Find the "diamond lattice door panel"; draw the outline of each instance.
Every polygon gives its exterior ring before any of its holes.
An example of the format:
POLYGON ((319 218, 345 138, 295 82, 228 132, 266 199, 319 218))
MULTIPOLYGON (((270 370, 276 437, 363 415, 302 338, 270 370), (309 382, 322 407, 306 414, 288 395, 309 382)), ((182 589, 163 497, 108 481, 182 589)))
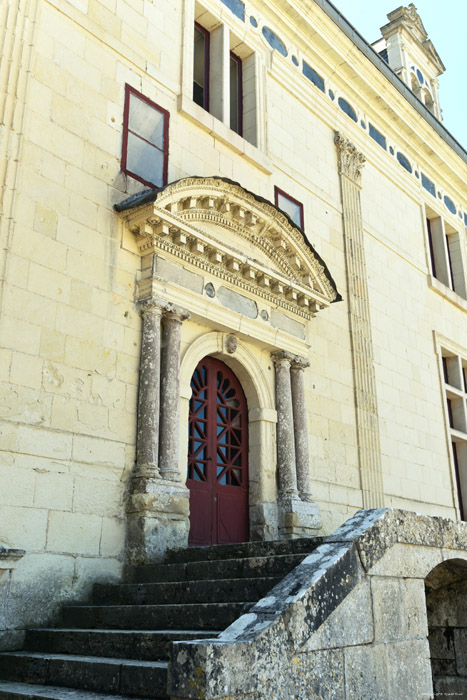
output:
POLYGON ((247 541, 249 536, 248 517, 248 419, 246 399, 238 379, 225 364, 211 357, 207 357, 200 361, 194 372, 191 383, 192 393, 189 416, 188 472, 187 485, 190 490, 190 546, 247 541))

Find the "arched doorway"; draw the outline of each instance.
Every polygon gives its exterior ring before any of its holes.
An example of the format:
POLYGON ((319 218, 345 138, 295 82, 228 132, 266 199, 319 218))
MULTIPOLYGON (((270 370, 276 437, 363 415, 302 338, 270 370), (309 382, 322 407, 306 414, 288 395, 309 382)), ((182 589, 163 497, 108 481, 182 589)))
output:
POLYGON ((428 631, 435 700, 450 696, 467 697, 467 561, 460 559, 452 559, 444 562, 435 567, 425 579, 428 631))
POLYGON ((240 383, 233 372, 220 360, 207 356, 198 363, 191 380, 192 393, 189 409, 188 461, 187 487, 190 491, 190 523, 189 546, 248 541, 249 536, 248 499, 248 415, 246 399, 240 383))

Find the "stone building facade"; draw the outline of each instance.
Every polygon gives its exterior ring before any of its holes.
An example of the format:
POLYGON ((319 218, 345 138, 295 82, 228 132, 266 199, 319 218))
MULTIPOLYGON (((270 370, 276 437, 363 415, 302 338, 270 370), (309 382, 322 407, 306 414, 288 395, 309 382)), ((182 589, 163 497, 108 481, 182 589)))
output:
POLYGON ((62 601, 84 596, 94 580, 120 579, 125 564, 160 559, 166 550, 196 542, 286 538, 330 533, 360 509, 392 507, 460 520, 467 497, 467 249, 467 153, 443 127, 436 79, 444 68, 413 5, 392 12, 374 49, 365 43, 327 0, 199 0, 8 0, 0 9, 3 54, 0 70, 1 205, 0 318, 1 440, 0 451, 0 646, 18 645, 24 626, 49 620, 62 601))

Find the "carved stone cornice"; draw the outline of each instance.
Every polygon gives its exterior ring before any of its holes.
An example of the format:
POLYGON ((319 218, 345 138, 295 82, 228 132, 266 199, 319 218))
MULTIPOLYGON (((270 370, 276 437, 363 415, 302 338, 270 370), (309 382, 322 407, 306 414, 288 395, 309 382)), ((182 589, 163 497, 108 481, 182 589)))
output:
POLYGON ((334 141, 337 148, 339 168, 339 173, 353 181, 356 185, 361 186, 361 175, 366 158, 356 147, 353 143, 339 132, 335 132, 335 136, 334 141))
MULTIPOLYGON (((312 318, 320 309, 341 298, 325 264, 305 239, 303 233, 292 224, 289 219, 269 203, 259 200, 238 185, 217 178, 186 178, 167 187, 157 195, 156 200, 124 213, 128 227, 135 234, 140 253, 160 252, 185 267, 194 267, 202 270, 273 304, 305 318, 312 318)), ((145 296, 140 284, 140 296, 145 296)))

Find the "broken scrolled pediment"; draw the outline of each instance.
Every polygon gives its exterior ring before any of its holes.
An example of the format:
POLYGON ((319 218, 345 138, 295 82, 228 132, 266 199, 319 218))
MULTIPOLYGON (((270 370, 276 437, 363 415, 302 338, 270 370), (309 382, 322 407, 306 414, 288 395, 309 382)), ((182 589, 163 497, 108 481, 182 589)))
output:
POLYGON ((157 251, 185 268, 197 268, 300 316, 310 319, 320 309, 341 298, 325 263, 307 241, 303 233, 277 207, 247 191, 238 184, 222 178, 213 177, 203 178, 192 177, 180 180, 159 191, 147 191, 126 200, 116 207, 136 237, 141 255, 157 251))

